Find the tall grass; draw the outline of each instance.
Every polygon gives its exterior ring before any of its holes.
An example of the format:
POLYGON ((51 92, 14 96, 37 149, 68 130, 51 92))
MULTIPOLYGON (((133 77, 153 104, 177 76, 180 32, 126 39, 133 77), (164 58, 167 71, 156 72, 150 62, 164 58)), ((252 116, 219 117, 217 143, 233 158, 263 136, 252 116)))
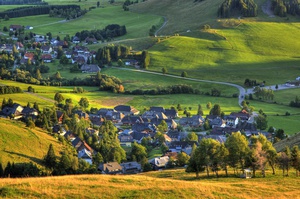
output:
POLYGON ((279 176, 253 179, 227 178, 195 179, 194 174, 188 174, 182 170, 174 170, 151 172, 139 175, 114 176, 102 175, 91 175, 69 176, 38 178, 12 179, 4 179, 0 181, 0 196, 7 198, 16 198, 20 197, 29 198, 123 198, 201 198, 292 198, 297 198, 299 193, 300 179, 293 177, 284 178, 279 176))

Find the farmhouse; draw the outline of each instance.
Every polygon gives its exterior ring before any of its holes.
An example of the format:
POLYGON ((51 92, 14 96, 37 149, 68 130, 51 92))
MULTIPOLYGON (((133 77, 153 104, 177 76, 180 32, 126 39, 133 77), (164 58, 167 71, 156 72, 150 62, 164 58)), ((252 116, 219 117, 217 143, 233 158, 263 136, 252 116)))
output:
POLYGON ((113 108, 115 109, 115 110, 120 112, 124 114, 125 115, 135 115, 139 114, 139 111, 133 107, 125 105, 119 105, 113 108))
POLYGON ((98 170, 102 171, 101 172, 101 173, 106 174, 122 174, 123 169, 122 169, 121 165, 116 162, 109 162, 107 163, 103 163, 99 165, 98 170))

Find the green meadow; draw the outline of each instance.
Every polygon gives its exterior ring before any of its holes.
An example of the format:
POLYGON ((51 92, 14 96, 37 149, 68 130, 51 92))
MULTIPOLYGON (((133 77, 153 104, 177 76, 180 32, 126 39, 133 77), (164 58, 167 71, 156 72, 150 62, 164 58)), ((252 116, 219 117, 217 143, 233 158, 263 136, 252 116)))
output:
POLYGON ((300 58, 298 54, 300 50, 300 43, 297 37, 300 25, 299 23, 286 24, 280 23, 269 23, 265 22, 259 23, 244 23, 238 27, 226 29, 211 30, 209 34, 201 34, 204 38, 196 38, 181 36, 175 36, 163 41, 149 49, 151 56, 151 62, 148 70, 160 71, 163 66, 171 73, 177 74, 184 70, 192 77, 202 79, 217 80, 236 83, 242 85, 246 78, 255 79, 259 82, 266 81, 267 85, 274 84, 281 84, 288 80, 294 79, 298 76, 300 67, 300 58))
POLYGON ((82 17, 72 20, 61 22, 64 18, 51 18, 47 15, 32 16, 19 18, 12 18, 8 21, 3 21, 1 24, 2 27, 5 26, 9 27, 10 24, 18 24, 26 26, 29 25, 33 27, 33 33, 45 35, 46 33, 51 32, 53 36, 59 36, 62 38, 68 34, 71 36, 75 35, 77 31, 78 32, 83 30, 104 29, 107 25, 112 24, 126 25, 127 34, 124 36, 116 39, 124 39, 145 37, 148 36, 149 29, 154 25, 158 26, 163 22, 162 17, 154 15, 148 14, 140 14, 128 12, 123 11, 122 6, 108 6, 110 7, 92 9, 92 10, 82 17))

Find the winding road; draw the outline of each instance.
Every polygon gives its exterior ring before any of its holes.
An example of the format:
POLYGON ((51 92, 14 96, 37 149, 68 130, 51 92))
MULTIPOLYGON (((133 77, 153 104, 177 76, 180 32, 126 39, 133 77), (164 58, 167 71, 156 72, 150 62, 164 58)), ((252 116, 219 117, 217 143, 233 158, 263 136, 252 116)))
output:
POLYGON ((168 19, 164 16, 163 15, 164 21, 164 22, 161 27, 157 30, 156 30, 154 35, 155 35, 156 38, 158 33, 158 32, 162 30, 166 25, 168 23, 168 19))
MULTIPOLYGON (((242 102, 245 98, 245 95, 253 94, 254 93, 253 88, 247 89, 246 89, 239 85, 231 83, 226 82, 214 81, 208 80, 204 80, 192 78, 178 76, 169 74, 165 74, 157 72, 142 70, 125 68, 113 67, 112 68, 121 70, 125 70, 130 71, 144 73, 152 74, 161 76, 165 76, 174 78, 187 80, 192 81, 208 83, 225 85, 234 87, 238 89, 239 90, 239 94, 238 101, 239 106, 241 106, 242 102)), ((271 89, 274 91, 287 89, 300 88, 300 86, 290 86, 292 87, 287 86, 284 84, 280 85, 279 84, 277 89, 276 90, 276 85, 273 85, 267 86, 264 88, 271 89)))
POLYGON ((231 86, 237 88, 239 91, 239 97, 238 104, 241 105, 241 104, 244 99, 245 93, 246 95, 246 91, 242 86, 235 84, 226 82, 214 81, 208 80, 194 79, 196 78, 183 77, 169 74, 165 74, 157 72, 142 70, 133 69, 125 68, 111 67, 113 68, 122 70, 126 70, 136 72, 152 74, 157 75, 170 77, 174 78, 187 80, 199 82, 203 82, 207 83, 218 84, 231 86))

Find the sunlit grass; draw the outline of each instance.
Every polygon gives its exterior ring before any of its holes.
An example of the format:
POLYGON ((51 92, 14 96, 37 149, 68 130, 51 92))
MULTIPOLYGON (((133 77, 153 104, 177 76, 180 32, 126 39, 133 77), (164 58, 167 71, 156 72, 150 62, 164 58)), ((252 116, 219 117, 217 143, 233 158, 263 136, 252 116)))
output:
POLYGON ((44 156, 45 156, 48 150, 50 144, 52 143, 57 156, 61 150, 62 152, 62 146, 60 142, 50 135, 49 135, 44 131, 39 128, 31 129, 26 128, 23 122, 0 118, 0 162, 1 160, 4 167, 8 161, 17 163, 22 162, 32 162, 40 165, 44 156))
POLYGON ((268 176, 265 178, 241 179, 236 177, 222 178, 218 179, 214 178, 203 178, 205 174, 201 174, 201 178, 195 180, 195 174, 191 174, 185 173, 183 169, 177 170, 170 170, 146 173, 138 175, 113 176, 105 175, 91 175, 69 176, 38 178, 12 179, 4 179, 0 182, 2 197, 9 198, 23 197, 30 198, 38 198, 42 197, 53 198, 142 198, 207 198, 272 198, 297 198, 300 181, 297 177, 290 177, 284 178, 278 175, 274 176, 268 176))

